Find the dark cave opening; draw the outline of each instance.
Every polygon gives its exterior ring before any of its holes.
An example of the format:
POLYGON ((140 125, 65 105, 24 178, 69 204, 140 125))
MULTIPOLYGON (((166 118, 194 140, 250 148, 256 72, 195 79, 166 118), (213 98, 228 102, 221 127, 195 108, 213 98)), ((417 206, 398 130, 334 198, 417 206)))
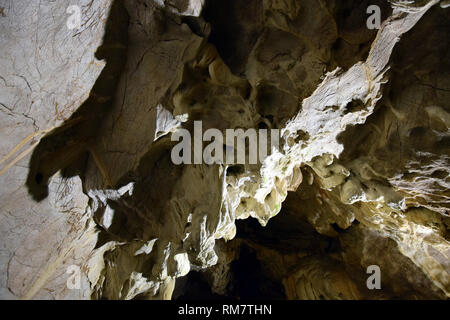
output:
POLYGON ((246 300, 257 299, 265 299, 278 300, 285 299, 286 297, 283 285, 280 283, 271 279, 263 271, 262 264, 263 262, 258 259, 256 252, 246 245, 241 245, 239 258, 231 263, 231 269, 233 276, 232 286, 230 289, 231 296, 246 300))
MULTIPOLYGON (((394 240, 377 235, 378 229, 370 230, 370 217, 365 219, 367 208, 358 203, 352 204, 362 223, 338 218, 350 212, 348 202, 339 198, 339 189, 327 190, 321 176, 314 175, 310 183, 293 198, 291 192, 287 200, 293 200, 263 228, 254 218, 236 221, 237 229, 232 258, 227 263, 224 294, 216 294, 208 271, 193 271, 177 280, 173 296, 175 300, 220 300, 285 299, 289 296, 289 286, 285 285, 286 275, 292 274, 294 286, 297 274, 312 265, 314 270, 320 270, 318 278, 326 284, 333 282, 322 276, 327 272, 343 271, 355 277, 345 277, 365 286, 365 263, 370 259, 385 266, 389 273, 383 283, 384 294, 392 299, 415 297, 423 292, 425 297, 440 297, 428 277, 429 270, 413 264, 413 260, 401 255, 394 240), (288 269, 279 262, 300 252, 288 269), (328 200, 334 204, 345 202, 334 211, 326 205, 328 200), (277 262, 281 267, 278 273, 271 269, 277 262)), ((445 31, 447 24, 446 13, 436 6, 425 15, 413 32, 406 33, 390 58, 390 75, 377 108, 364 123, 353 123, 337 136, 345 147, 338 160, 351 167, 359 160, 374 158, 378 167, 406 168, 410 171, 401 176, 405 181, 416 179, 415 173, 402 162, 416 159, 409 153, 433 152, 449 146, 450 138, 436 133, 447 130, 440 118, 443 113, 434 114, 441 103, 444 111, 448 109, 441 95, 450 92, 440 77, 443 70, 448 69, 448 43, 445 31), (405 111, 405 118, 388 114, 384 104, 400 114, 403 103, 413 96, 406 92, 409 86, 423 95, 423 101, 433 102, 433 106, 418 104, 405 111), (385 134, 387 142, 373 153, 369 151, 385 134), (425 48, 434 48, 434 52, 416 50, 418 42, 425 48), (422 108, 434 108, 425 115, 422 108), (395 165, 398 156, 401 160, 395 165)), ((27 186, 35 201, 41 201, 48 197, 48 181, 59 169, 64 178, 79 175, 84 184, 87 157, 97 158, 90 151, 105 116, 114 110, 114 101, 129 51, 135 53, 134 43, 128 48, 128 33, 131 21, 120 1, 113 1, 102 44, 95 53, 95 58, 107 61, 86 101, 60 126, 46 135, 32 154, 27 186)), ((268 28, 262 0, 206 0, 202 18, 212 26, 208 41, 216 47, 224 61, 235 75, 245 76, 249 56, 253 55, 259 36, 268 28)), ((375 40, 376 30, 366 31, 367 5, 374 4, 382 6, 383 20, 392 14, 388 2, 380 0, 351 1, 324 3, 337 26, 337 37, 324 64, 320 59, 320 65, 336 64, 346 69, 366 59, 375 40)), ((172 169, 163 143, 152 145, 152 151, 140 156, 136 171, 125 172, 121 181, 140 180, 136 183, 134 208, 139 208, 142 198, 156 224, 162 220, 166 203, 172 200, 172 187, 183 173, 172 169), (154 181, 165 181, 155 186, 154 181)), ((255 121, 259 129, 279 128, 282 120, 302 106, 291 102, 280 88, 284 83, 277 75, 268 73, 267 79, 256 85, 255 97, 249 85, 240 94, 246 101, 254 98, 258 116, 255 121), (289 105, 277 110, 277 105, 289 105)), ((95 249, 119 238, 130 242, 149 238, 140 230, 143 219, 128 208, 109 200, 106 205, 114 212, 114 223, 104 229, 94 213, 93 218, 99 233, 95 249)), ((117 297, 130 290, 130 278, 110 296, 108 290, 115 285, 115 274, 110 272, 96 298, 117 297)), ((271 32, 267 46, 280 46, 281 56, 291 55, 291 35, 278 41, 283 33, 271 32)), ((448 223, 428 214, 431 224, 423 226, 448 241, 448 223)), ((195 34, 205 38, 207 29, 201 18, 188 16, 181 18, 195 34)), ((354 113, 366 110, 365 100, 354 99, 345 107, 345 113, 354 113)), ((445 266, 445 261, 440 251, 429 245, 425 254, 445 266)), ((228 168, 226 176, 238 176, 246 173, 246 166, 235 165, 228 168)), ((418 209, 426 200, 422 198, 408 214, 413 225, 420 217, 418 209)), ((295 144, 312 139, 306 129, 298 131, 295 144)), ((443 180, 447 177, 445 167, 428 174, 431 178, 443 180)), ((394 228, 399 227, 392 221, 395 212, 382 212, 394 228)), ((370 178, 383 187, 391 187, 387 179, 370 178)), ((203 109, 192 112, 193 120, 202 120, 203 109)), ((362 191, 376 190, 368 183, 360 182, 362 191)), ((331 113, 339 110, 338 104, 333 103, 325 109, 331 113)), ((146 273, 153 266, 151 258, 143 264, 146 273)), ((196 224, 182 220, 179 224, 187 229, 196 224)), ((172 31, 163 22, 161 30, 171 35, 172 31)), ((319 291, 322 283, 318 281, 310 287, 319 291)), ((183 61, 187 73, 191 72, 189 62, 183 61)), ((104 261, 115 262, 112 252, 104 261)), ((438 190, 436 197, 445 196, 445 190, 438 190)), ((188 104, 193 107, 200 101, 193 99, 188 104)), ((326 295, 318 294, 312 297, 327 299, 326 295)), ((340 290, 332 297, 343 298, 340 290)), ((178 87, 188 90, 189 86, 184 83, 178 87)), ((105 183, 101 190, 113 187, 105 183)), ((164 62, 166 58, 162 55, 157 62, 164 62)), ((236 112, 245 116, 244 108, 236 112)), ((353 168, 352 177, 356 176, 357 168, 353 168)), ((360 297, 373 297, 364 292, 360 297)), ((173 98, 169 93, 162 100, 173 98)), ((145 293, 136 298, 148 298, 145 293)), ((135 68, 142 67, 141 60, 135 68)), ((276 68, 285 67, 280 63, 276 68)))

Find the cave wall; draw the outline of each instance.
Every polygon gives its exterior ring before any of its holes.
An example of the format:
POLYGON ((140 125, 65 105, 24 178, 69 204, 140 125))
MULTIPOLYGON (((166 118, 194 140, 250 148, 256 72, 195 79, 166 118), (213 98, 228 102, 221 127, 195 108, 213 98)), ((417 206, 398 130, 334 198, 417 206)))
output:
POLYGON ((2 45, 0 81, 0 206, 1 210, 0 297, 6 299, 166 299, 183 297, 183 284, 193 271, 210 287, 211 293, 223 297, 259 297, 299 299, 445 299, 450 296, 449 189, 449 58, 448 47, 449 13, 444 1, 361 1, 271 0, 257 1, 193 0, 81 1, 82 25, 77 31, 66 28, 68 1, 37 3, 2 0, 0 22, 2 45), (280 147, 256 165, 174 165, 171 160, 172 136, 182 128, 193 132, 194 121, 202 121, 203 129, 269 128, 281 130, 280 147), (366 28, 366 9, 371 3, 381 7, 383 23, 378 31, 366 28), (366 289, 367 266, 376 264, 382 269, 382 291, 366 289), (71 290, 66 286, 68 266, 81 268, 81 289, 71 290), (242 275, 254 269, 255 276, 247 282, 242 275))

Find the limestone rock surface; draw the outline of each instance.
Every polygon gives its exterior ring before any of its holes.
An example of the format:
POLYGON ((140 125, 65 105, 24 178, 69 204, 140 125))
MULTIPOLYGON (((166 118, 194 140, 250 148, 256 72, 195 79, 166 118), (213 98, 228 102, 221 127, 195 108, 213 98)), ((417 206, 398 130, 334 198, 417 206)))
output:
POLYGON ((0 0, 0 227, 0 299, 173 299, 212 297, 295 299, 448 299, 450 295, 450 103, 449 11, 446 1, 228 0, 80 0, 81 28, 70 29, 67 25, 69 1, 38 2, 0 0), (174 164, 171 158, 174 135, 185 129, 193 133, 195 121, 202 121, 203 129, 280 129, 280 145, 258 164, 174 164), (381 290, 370 290, 366 284, 368 267, 375 265, 381 269, 381 290), (367 6, 379 6, 382 23, 379 30, 367 28, 367 6), (79 288, 68 287, 70 266, 79 270, 79 288))

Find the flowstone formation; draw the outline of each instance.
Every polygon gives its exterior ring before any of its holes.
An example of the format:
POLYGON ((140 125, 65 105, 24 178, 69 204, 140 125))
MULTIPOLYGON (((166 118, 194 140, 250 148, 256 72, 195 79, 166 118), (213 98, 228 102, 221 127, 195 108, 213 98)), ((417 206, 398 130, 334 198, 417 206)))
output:
POLYGON ((4 299, 173 299, 212 298, 327 299, 448 299, 450 295, 450 104, 449 1, 225 0, 125 0, 79 1, 81 28, 67 28, 69 1, 38 3, 0 0, 2 52, 0 63, 0 202, 1 206, 0 297, 4 299), (201 121, 204 129, 280 129, 280 145, 258 164, 174 164, 170 153, 177 142, 171 138, 183 129, 193 132, 195 121, 201 121), (380 9, 380 29, 368 29, 366 9, 373 4, 380 9), (367 268, 375 266, 381 271, 381 288, 369 287, 367 268))

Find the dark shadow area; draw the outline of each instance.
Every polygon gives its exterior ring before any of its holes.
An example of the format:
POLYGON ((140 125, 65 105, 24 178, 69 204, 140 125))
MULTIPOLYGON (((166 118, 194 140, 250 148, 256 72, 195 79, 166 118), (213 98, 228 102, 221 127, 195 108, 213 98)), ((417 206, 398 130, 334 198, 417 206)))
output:
POLYGON ((284 288, 283 284, 269 278, 267 275, 265 275, 262 269, 261 261, 259 261, 255 252, 244 244, 240 249, 239 258, 231 263, 231 271, 234 276, 229 288, 230 296, 245 300, 259 299, 282 300, 286 299, 284 288))
POLYGON ((173 295, 174 300, 182 301, 203 300, 253 300, 257 299, 284 300, 286 297, 283 285, 264 274, 261 261, 259 261, 255 251, 246 245, 242 245, 240 249, 239 257, 231 263, 230 268, 231 276, 231 280, 228 284, 225 295, 220 295, 212 292, 211 287, 205 276, 202 272, 191 271, 187 276, 177 279, 173 295))
MULTIPOLYGON (((175 300, 195 300, 199 299, 212 300, 222 299, 247 300, 261 299, 280 300, 286 299, 285 287, 279 279, 273 279, 268 268, 263 264, 268 262, 258 258, 258 248, 263 248, 287 255, 302 252, 308 255, 318 255, 325 256, 342 251, 338 238, 333 238, 321 235, 302 217, 295 213, 283 209, 279 214, 270 220, 266 227, 262 227, 256 219, 251 218, 236 221, 237 231, 236 238, 232 241, 238 241, 239 245, 237 257, 230 263, 229 280, 224 296, 213 293, 207 276, 201 272, 191 272, 185 277, 177 279, 176 287, 173 295, 175 300)), ((348 230, 342 230, 336 225, 340 232, 345 234, 348 230)))
POLYGON ((333 62, 331 69, 338 67, 342 67, 345 71, 359 61, 366 61, 371 45, 377 34, 378 29, 367 29, 367 20, 372 14, 367 14, 367 8, 372 5, 376 5, 380 8, 381 18, 381 22, 385 21, 392 13, 392 9, 388 1, 382 0, 341 0, 336 2, 333 15, 335 17, 338 31, 338 37, 332 48, 332 58, 333 62))
POLYGON ((236 221, 237 233, 236 238, 243 239, 250 241, 268 248, 273 249, 280 253, 287 254, 300 251, 305 251, 314 254, 320 254, 329 253, 333 247, 333 251, 340 246, 337 238, 332 238, 319 234, 309 222, 283 208, 281 212, 270 220, 266 226, 262 227, 256 219, 251 218, 236 221))
POLYGON ((26 183, 29 192, 36 201, 40 201, 48 197, 48 181, 59 169, 64 177, 71 177, 77 175, 82 175, 85 164, 89 156, 89 146, 96 138, 97 133, 104 118, 112 109, 115 93, 120 77, 125 65, 127 56, 128 27, 129 19, 128 14, 122 2, 117 0, 112 3, 106 25, 102 44, 95 53, 95 57, 100 60, 105 60, 105 66, 95 83, 87 99, 70 118, 43 138, 33 152, 30 161, 30 168, 26 183))
POLYGON ((175 288, 173 294, 173 300, 178 301, 184 301, 207 300, 233 300, 232 298, 225 296, 218 295, 212 292, 210 286, 205 278, 201 272, 192 271, 187 275, 177 279, 175 288))
POLYGON ((205 4, 202 14, 206 22, 211 23, 211 33, 208 41, 214 45, 222 58, 234 74, 239 75, 243 74, 249 55, 259 36, 262 31, 263 13, 262 1, 258 0, 248 0, 244 1, 238 0, 208 0, 205 4))

